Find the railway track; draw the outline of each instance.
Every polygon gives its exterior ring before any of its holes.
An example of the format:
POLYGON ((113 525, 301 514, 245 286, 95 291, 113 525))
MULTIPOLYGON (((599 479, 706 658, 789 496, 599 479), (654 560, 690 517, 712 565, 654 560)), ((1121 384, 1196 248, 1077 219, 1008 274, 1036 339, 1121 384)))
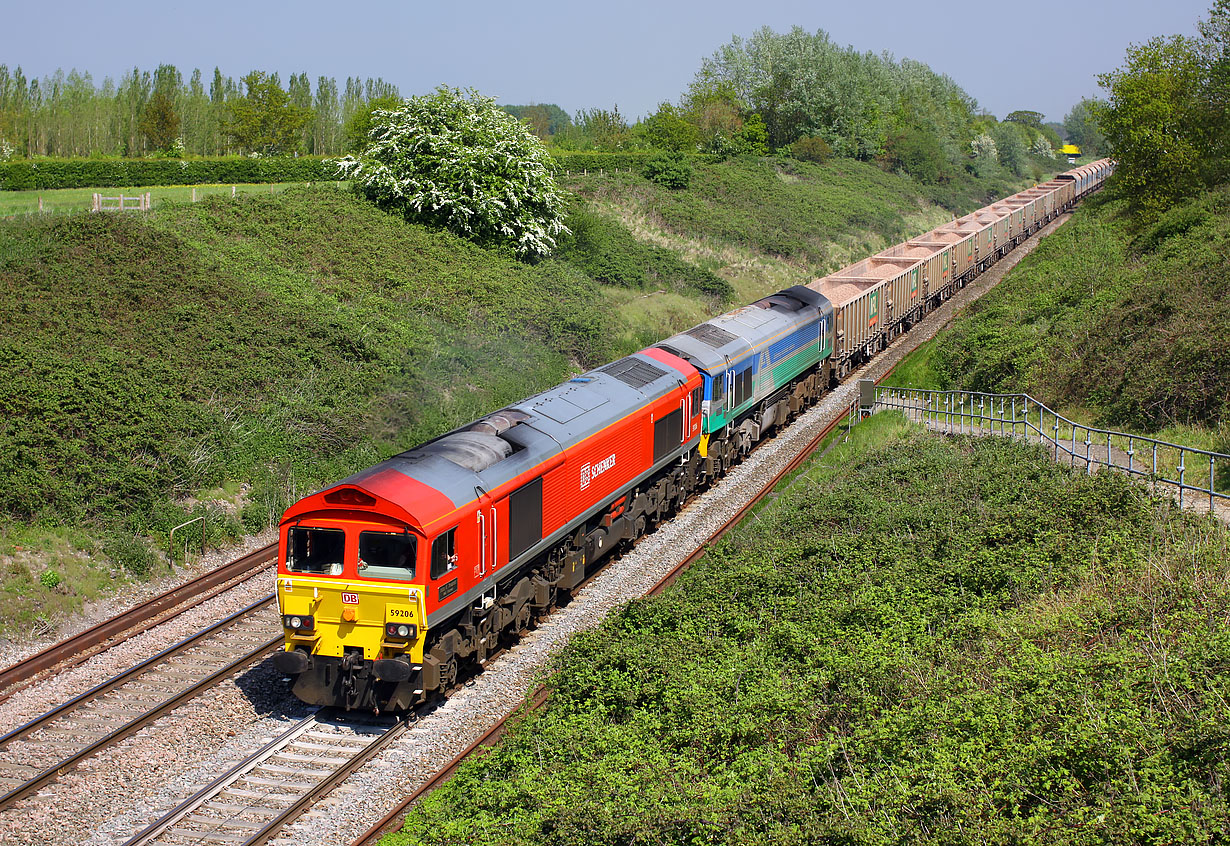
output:
POLYGON ((152 721, 272 652, 282 642, 274 595, 269 595, 153 656, 0 737, 0 809, 6 808, 58 778, 84 759, 127 738, 152 721), (279 632, 271 638, 268 631, 279 632))
POLYGON ((218 568, 214 569, 43 650, 0 671, 0 703, 53 668, 64 669, 81 663, 112 645, 157 626, 180 613, 222 593, 262 572, 276 558, 276 544, 270 544, 218 568))
POLYGON ((327 708, 302 720, 131 839, 124 846, 145 846, 149 844, 195 844, 203 842, 222 842, 250 846, 265 843, 291 821, 374 756, 411 730, 407 721, 350 715, 342 717, 327 708))

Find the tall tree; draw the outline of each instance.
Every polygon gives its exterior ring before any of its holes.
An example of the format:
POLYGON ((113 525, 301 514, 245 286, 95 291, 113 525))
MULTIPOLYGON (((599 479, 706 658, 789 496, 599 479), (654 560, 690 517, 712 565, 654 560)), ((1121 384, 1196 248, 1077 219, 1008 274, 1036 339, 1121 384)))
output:
POLYGON ((150 100, 143 110, 139 124, 141 132, 147 140, 151 149, 159 151, 170 151, 178 138, 182 119, 175 110, 173 98, 165 90, 155 90, 150 100))
POLYGON ((1145 44, 1129 48, 1125 66, 1099 78, 1100 84, 1110 92, 1108 102, 1095 110, 1097 120, 1118 163, 1116 182, 1136 211, 1147 217, 1155 216, 1179 200, 1197 193, 1204 185, 1200 169, 1208 148, 1208 107, 1203 97, 1204 69, 1194 41, 1180 36, 1168 39, 1153 39, 1145 44))
MULTIPOLYGON (((288 99, 293 106, 310 115, 312 107, 312 95, 310 83, 306 73, 291 74, 287 89, 288 99)), ((309 153, 314 152, 312 148, 312 137, 311 117, 302 129, 299 148, 309 153)))
POLYGON ((317 82, 312 123, 313 139, 313 152, 320 154, 334 154, 341 151, 339 128, 341 124, 341 111, 336 80, 330 77, 320 76, 317 82))
POLYGON ((1084 98, 1075 104, 1065 117, 1062 126, 1069 142, 1081 148, 1082 153, 1095 156, 1101 155, 1104 149, 1105 137, 1098 126, 1095 114, 1098 107, 1102 105, 1101 101, 1084 98))
POLYGON ((246 90, 245 96, 237 98, 227 104, 228 116, 225 128, 226 133, 243 151, 271 155, 288 154, 297 150, 302 130, 310 118, 310 113, 291 104, 287 92, 278 84, 276 76, 270 76, 260 71, 251 71, 243 80, 246 90))

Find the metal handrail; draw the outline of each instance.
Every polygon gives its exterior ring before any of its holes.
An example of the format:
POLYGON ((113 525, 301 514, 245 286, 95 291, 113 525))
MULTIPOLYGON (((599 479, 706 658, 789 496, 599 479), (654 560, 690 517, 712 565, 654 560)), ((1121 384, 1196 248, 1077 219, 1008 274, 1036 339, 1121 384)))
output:
POLYGON ((1230 455, 1163 441, 1155 438, 1089 426, 1070 420, 1027 394, 998 394, 958 390, 941 390, 876 386, 874 410, 899 409, 908 417, 951 434, 992 434, 1024 438, 1046 446, 1055 460, 1067 460, 1072 467, 1083 461, 1087 474, 1102 466, 1149 479, 1151 483, 1169 485, 1177 489, 1179 505, 1183 508, 1185 493, 1207 495, 1210 511, 1216 500, 1230 500, 1230 494, 1216 491, 1217 461, 1230 463, 1230 455), (1145 463, 1136 459, 1141 451, 1150 458, 1145 463))

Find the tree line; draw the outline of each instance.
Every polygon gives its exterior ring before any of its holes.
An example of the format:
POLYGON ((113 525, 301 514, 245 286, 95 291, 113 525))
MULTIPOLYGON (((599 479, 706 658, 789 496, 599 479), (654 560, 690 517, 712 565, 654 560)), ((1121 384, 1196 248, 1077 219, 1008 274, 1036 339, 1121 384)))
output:
MULTIPOLYGON (((736 37, 703 61, 692 83, 676 102, 662 102, 652 114, 631 124, 616 107, 583 109, 570 116, 556 104, 503 105, 549 145, 563 150, 600 151, 655 150, 722 155, 782 153, 817 162, 835 155, 873 161, 932 185, 964 174, 1034 176, 1062 143, 1055 124, 1046 124, 1039 112, 1019 109, 1001 121, 979 109, 976 101, 951 79, 920 62, 838 46, 823 29, 810 33, 798 27, 782 34, 765 27, 746 38, 736 37)), ((116 83, 107 78, 97 86, 88 73, 59 71, 39 81, 0 65, 0 157, 118 155, 339 154, 360 149, 366 141, 374 109, 396 107, 402 102, 396 87, 382 80, 350 77, 341 88, 333 78, 319 77, 313 87, 306 73, 292 74, 284 88, 278 75, 255 71, 237 80, 215 69, 209 84, 197 69, 186 80, 174 65, 161 65, 151 73, 134 68, 116 83)))
POLYGON ((278 74, 254 71, 239 79, 225 75, 216 67, 208 81, 198 68, 186 78, 173 64, 160 65, 152 72, 135 68, 116 81, 108 77, 97 85, 89 72, 59 70, 41 79, 26 76, 20 66, 12 70, 0 63, 0 158, 47 156, 114 156, 137 157, 162 153, 203 156, 257 153, 339 154, 350 148, 346 129, 368 111, 374 102, 398 97, 398 87, 379 78, 348 77, 341 85, 332 77, 319 76, 314 86, 306 73, 291 74, 284 88, 278 74))
POLYGON ((1015 111, 1001 121, 981 110, 975 100, 950 78, 932 71, 925 63, 838 46, 823 29, 811 34, 798 26, 783 34, 764 27, 748 38, 736 37, 705 59, 678 103, 662 102, 652 115, 631 124, 615 109, 583 109, 571 119, 556 105, 505 106, 551 145, 568 150, 619 150, 662 149, 723 155, 777 151, 814 161, 839 156, 877 161, 888 169, 902 171, 926 183, 943 182, 967 170, 981 176, 1006 171, 1018 176, 1031 175, 1038 159, 1051 159, 1062 142, 1055 125, 1043 123, 1044 115, 1030 110, 1015 111))

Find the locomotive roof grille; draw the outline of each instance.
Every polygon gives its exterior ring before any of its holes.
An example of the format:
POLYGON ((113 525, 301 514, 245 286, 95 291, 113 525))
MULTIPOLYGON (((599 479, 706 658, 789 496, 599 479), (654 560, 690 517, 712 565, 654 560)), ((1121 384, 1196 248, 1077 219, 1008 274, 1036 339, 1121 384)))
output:
POLYGON ((683 333, 716 349, 737 340, 737 336, 721 328, 708 323, 703 323, 683 333))
POLYGON ((634 388, 641 388, 666 375, 666 371, 641 360, 631 357, 627 357, 600 369, 600 371, 616 378, 634 388))

